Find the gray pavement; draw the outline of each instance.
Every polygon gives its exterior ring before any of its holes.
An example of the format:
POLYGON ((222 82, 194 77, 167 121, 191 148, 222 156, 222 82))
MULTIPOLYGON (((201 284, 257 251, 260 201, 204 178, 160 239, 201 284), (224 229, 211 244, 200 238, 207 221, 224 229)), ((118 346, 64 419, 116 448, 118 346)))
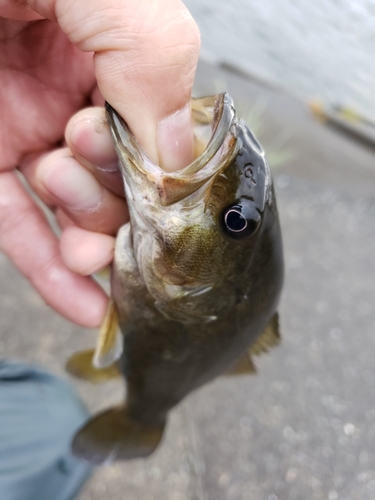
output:
MULTIPOLYGON (((283 140, 295 155, 285 166, 275 168, 274 173, 285 246, 286 278, 280 309, 283 344, 272 352, 257 359, 258 375, 218 379, 190 396, 172 412, 164 441, 155 454, 148 459, 104 467, 97 471, 81 493, 79 500, 326 500, 373 500, 375 496, 375 186, 375 154, 313 121, 305 106, 283 91, 202 62, 197 77, 197 94, 212 93, 225 84, 237 102, 262 103, 263 131, 260 135, 266 150, 283 140)), ((48 309, 26 281, 0 255, 0 349, 2 355, 34 361, 62 376, 65 361, 72 352, 94 345, 96 332, 75 327, 48 309)), ((99 387, 75 381, 79 392, 92 411, 115 404, 123 398, 122 382, 115 382, 99 387)))

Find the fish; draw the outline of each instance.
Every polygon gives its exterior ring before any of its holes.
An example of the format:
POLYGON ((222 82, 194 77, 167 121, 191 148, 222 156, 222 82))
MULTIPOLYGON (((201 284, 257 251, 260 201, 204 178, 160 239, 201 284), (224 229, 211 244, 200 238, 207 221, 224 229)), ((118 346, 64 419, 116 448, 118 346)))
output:
POLYGON ((218 95, 191 99, 191 114, 194 131, 195 159, 190 165, 176 172, 166 172, 148 158, 121 116, 107 102, 106 107, 107 119, 119 160, 131 220, 118 231, 111 277, 111 301, 100 332, 96 349, 75 354, 67 363, 67 370, 78 377, 98 383, 121 375, 126 380, 126 399, 124 403, 93 416, 75 435, 72 445, 74 454, 95 464, 146 457, 156 449, 162 439, 169 411, 193 391, 222 375, 238 375, 256 372, 253 357, 267 351, 280 342, 279 323, 277 310, 283 283, 283 253, 281 231, 271 172, 262 147, 244 121, 238 118, 232 98, 226 92, 218 95))

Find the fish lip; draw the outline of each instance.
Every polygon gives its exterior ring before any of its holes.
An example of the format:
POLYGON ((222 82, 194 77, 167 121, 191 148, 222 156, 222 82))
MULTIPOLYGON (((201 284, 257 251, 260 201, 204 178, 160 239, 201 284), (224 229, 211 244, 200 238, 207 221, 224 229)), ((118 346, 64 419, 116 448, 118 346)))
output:
POLYGON ((132 172, 137 171, 151 183, 155 185, 156 191, 161 204, 165 206, 180 200, 196 191, 219 171, 223 165, 235 156, 237 148, 224 143, 228 133, 235 141, 235 133, 232 126, 238 121, 232 98, 226 93, 193 100, 193 116, 194 114, 194 103, 202 102, 202 106, 208 103, 212 105, 213 110, 212 115, 213 130, 209 141, 203 153, 190 164, 184 168, 175 172, 166 172, 159 166, 153 163, 147 156, 123 119, 110 104, 106 102, 106 110, 107 118, 120 161, 120 168, 124 177, 128 177, 132 172), (220 157, 217 161, 212 161, 216 154, 220 157))

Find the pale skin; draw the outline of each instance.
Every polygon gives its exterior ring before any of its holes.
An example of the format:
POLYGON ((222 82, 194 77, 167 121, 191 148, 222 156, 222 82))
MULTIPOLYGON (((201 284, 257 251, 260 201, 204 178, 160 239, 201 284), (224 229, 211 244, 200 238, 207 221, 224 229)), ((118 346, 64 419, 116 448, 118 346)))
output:
POLYGON ((113 257, 114 237, 119 227, 129 220, 115 154, 102 107, 86 107, 91 104, 103 104, 103 97, 123 116, 151 159, 167 170, 178 170, 193 160, 192 135, 188 107, 199 51, 199 32, 193 19, 179 0, 95 0, 80 2, 76 0, 0 0, 0 246, 51 307, 69 319, 84 326, 95 327, 100 324, 107 304, 107 296, 92 280, 89 275, 110 263, 113 257), (35 192, 54 212, 63 231, 59 242, 41 213, 14 173, 17 168, 22 172, 35 192))

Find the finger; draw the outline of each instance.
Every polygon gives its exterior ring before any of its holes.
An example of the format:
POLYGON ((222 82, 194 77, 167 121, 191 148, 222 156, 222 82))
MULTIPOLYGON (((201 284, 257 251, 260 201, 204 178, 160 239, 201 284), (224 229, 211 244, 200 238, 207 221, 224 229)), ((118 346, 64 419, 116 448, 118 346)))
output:
POLYGON ((95 85, 94 65, 91 53, 84 53, 72 45, 56 25, 47 21, 25 23, 0 19, 0 37, 2 45, 0 69, 1 79, 0 94, 0 125, 1 129, 0 140, 0 171, 11 170, 21 162, 24 156, 32 152, 44 152, 60 142, 63 137, 66 123, 73 114, 87 104, 87 99, 95 85))
POLYGON ((60 242, 60 246, 62 258, 66 266, 74 272, 86 276, 94 273, 108 265, 112 262, 113 258, 115 242, 115 238, 103 234, 90 232, 77 227, 72 226, 64 230, 61 236, 60 242))
POLYGON ((26 180, 31 189, 29 193, 32 197, 34 192, 40 200, 49 208, 53 210, 55 207, 54 201, 48 192, 37 182, 36 173, 37 168, 39 164, 43 159, 48 157, 55 150, 50 150, 52 151, 41 153, 31 153, 27 155, 21 160, 19 164, 18 169, 26 180))
POLYGON ((81 164, 91 171, 101 184, 114 193, 119 196, 124 196, 123 181, 118 165, 118 159, 115 150, 103 107, 93 107, 82 110, 74 115, 69 122, 66 128, 65 137, 68 145, 73 154, 81 164))
POLYGON ((91 101, 93 106, 102 107, 104 106, 105 102, 105 101, 99 90, 98 86, 96 86, 93 91, 91 95, 91 101))
POLYGON ((26 167, 22 171, 33 188, 49 205, 53 204, 65 212, 68 217, 77 225, 90 231, 101 232, 107 234, 115 235, 120 227, 128 221, 129 217, 126 203, 124 199, 116 196, 100 184, 97 179, 72 156, 69 148, 64 148, 43 156, 26 167))
POLYGON ((170 137, 172 143, 163 158, 163 166, 169 170, 180 168, 182 164, 189 163, 193 157, 192 138, 192 127, 184 108, 189 102, 199 53, 200 41, 199 31, 196 24, 181 0, 126 0, 98 0, 91 2, 78 2, 74 0, 28 0, 28 4, 43 16, 56 19, 62 29, 73 43, 83 51, 95 52, 94 60, 96 76, 100 90, 104 98, 122 115, 148 155, 157 164, 159 160, 158 149, 158 123, 162 120, 161 144, 166 143, 165 136, 170 137), (186 155, 178 165, 173 162, 182 154, 186 155))
POLYGON ((87 327, 95 327, 99 325, 104 315, 107 303, 107 297, 100 287, 90 278, 77 275, 66 268, 61 258, 58 240, 52 233, 44 217, 21 185, 15 174, 7 172, 0 174, 0 246, 51 307, 72 321, 87 327))
POLYGON ((189 104, 159 122, 157 133, 157 144, 159 155, 159 162, 161 167, 168 171, 174 171, 179 170, 193 161, 193 152, 194 148, 191 119, 191 113, 190 106, 189 104), (190 133, 186 134, 188 130, 190 133))
POLYGON ((32 21, 36 20, 43 19, 43 17, 31 10, 29 6, 22 2, 16 2, 13 0, 0 0, 0 15, 2 18, 6 18, 19 21, 32 21))
POLYGON ((56 221, 59 227, 63 230, 67 229, 67 228, 72 226, 77 227, 75 223, 67 216, 63 210, 59 209, 56 209, 55 214, 56 221))

